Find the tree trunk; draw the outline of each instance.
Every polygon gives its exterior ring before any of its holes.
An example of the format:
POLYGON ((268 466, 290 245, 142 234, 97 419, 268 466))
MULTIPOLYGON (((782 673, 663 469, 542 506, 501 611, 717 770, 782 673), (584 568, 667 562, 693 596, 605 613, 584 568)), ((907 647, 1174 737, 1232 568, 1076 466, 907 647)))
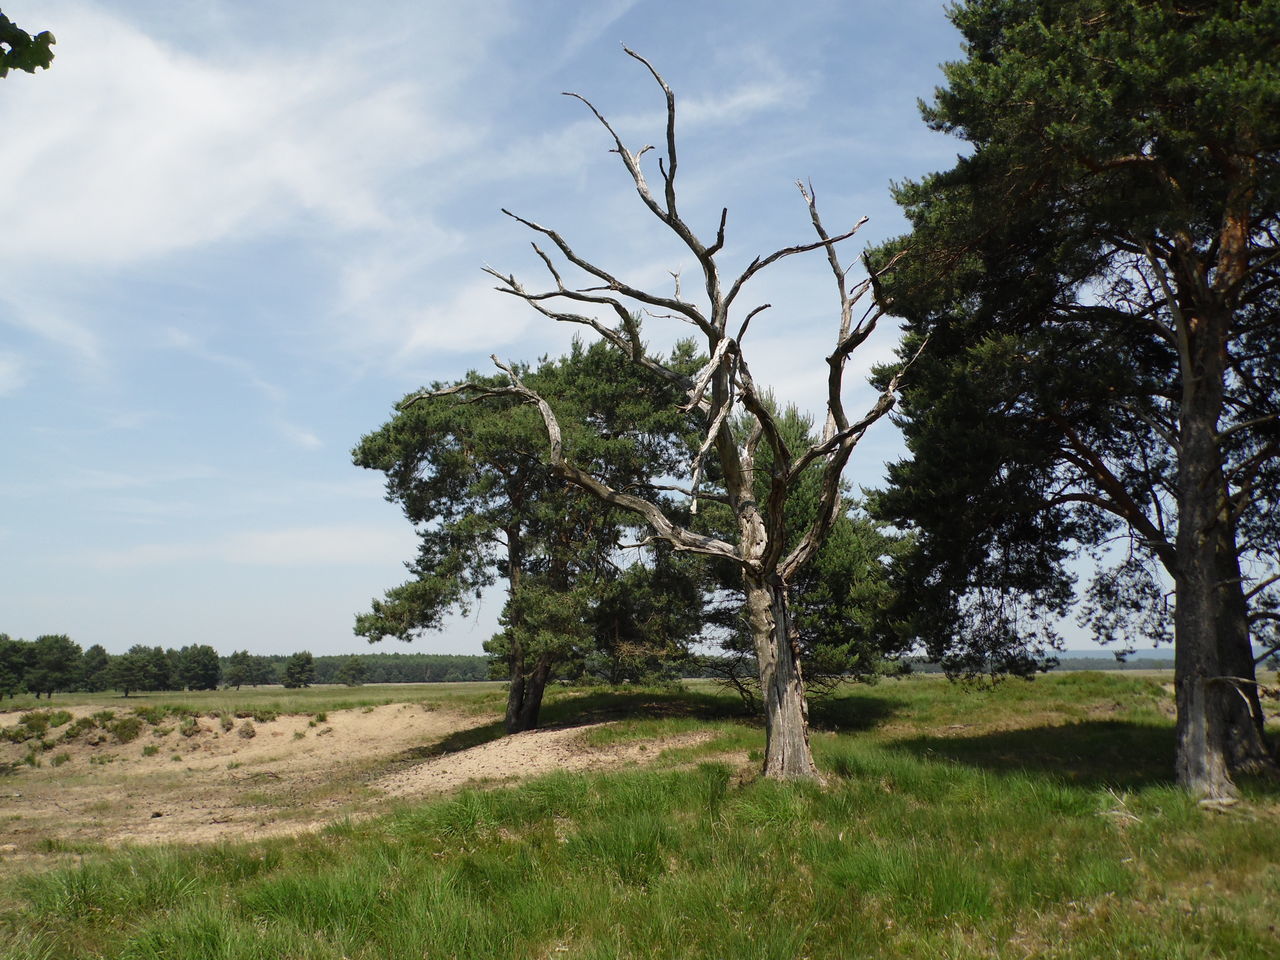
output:
POLYGON ((766 745, 763 772, 766 777, 777 779, 822 779, 812 758, 808 735, 808 715, 800 663, 797 657, 785 585, 775 579, 767 583, 744 573, 747 610, 759 667, 759 676, 765 716, 766 745))
POLYGON ((520 718, 520 730, 532 730, 537 728, 541 706, 546 685, 550 676, 550 662, 544 657, 539 659, 533 671, 526 681, 524 702, 522 706, 520 718))
POLYGON ((526 685, 523 658, 513 654, 510 659, 510 681, 504 722, 506 732, 510 734, 525 729, 520 725, 522 712, 526 694, 526 685))
POLYGON ((1219 635, 1220 667, 1228 685, 1225 703, 1228 744, 1228 763, 1233 773, 1280 775, 1280 769, 1265 733, 1265 717, 1260 700, 1249 627, 1248 610, 1233 532, 1229 539, 1224 538, 1219 545, 1220 563, 1219 579, 1220 601, 1219 635))
POLYGON ((1228 610, 1221 587, 1223 561, 1219 547, 1228 530, 1217 430, 1223 395, 1222 319, 1205 314, 1192 318, 1183 328, 1182 398, 1179 428, 1181 446, 1178 474, 1178 513, 1175 636, 1176 739, 1176 773, 1178 783, 1199 799, 1228 800, 1238 795, 1229 772, 1227 695, 1237 697, 1233 689, 1224 683, 1219 631, 1228 610))

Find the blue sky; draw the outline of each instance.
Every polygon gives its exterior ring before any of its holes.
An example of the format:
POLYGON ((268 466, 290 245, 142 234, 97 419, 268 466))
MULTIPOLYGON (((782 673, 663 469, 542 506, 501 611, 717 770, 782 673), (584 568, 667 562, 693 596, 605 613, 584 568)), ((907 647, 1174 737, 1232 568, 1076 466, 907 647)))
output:
MULTIPOLYGON (((30 32, 50 28, 58 38, 52 70, 0 80, 0 179, 8 193, 0 244, 0 630, 17 637, 66 632, 84 646, 207 643, 222 651, 345 653, 366 648, 351 632, 354 614, 403 577, 415 538, 396 508, 383 500, 380 477, 351 466, 350 448, 389 417, 394 401, 424 383, 487 367, 490 352, 521 361, 562 350, 571 335, 494 291, 483 265, 537 277, 528 235, 498 212, 501 206, 561 230, 582 254, 644 283, 663 284, 690 260, 643 211, 603 131, 566 89, 589 96, 633 147, 662 139, 662 99, 644 69, 621 52, 623 42, 649 58, 675 89, 680 106, 682 201, 687 220, 712 235, 721 206, 729 207, 727 266, 810 237, 806 212, 793 181, 811 177, 831 232, 870 216, 846 255, 905 229, 889 195, 889 182, 951 165, 960 143, 925 129, 915 107, 940 82, 939 62, 959 58, 959 37, 933 0, 886 3, 626 0, 327 3, 272 0, 5 0, 2 10, 30 32)), ((816 409, 838 315, 825 263, 794 259, 754 282, 753 301, 775 304, 755 325, 753 372, 782 398, 816 409)), ((497 613, 491 607, 413 645, 423 651, 478 653, 497 613)), ((872 485, 901 447, 892 426, 881 422, 856 453, 850 479, 872 485)), ((852 407, 871 401, 864 374, 893 350, 891 328, 857 355, 848 379, 852 407)), ((646 330, 656 344, 684 333, 651 320, 646 330)))

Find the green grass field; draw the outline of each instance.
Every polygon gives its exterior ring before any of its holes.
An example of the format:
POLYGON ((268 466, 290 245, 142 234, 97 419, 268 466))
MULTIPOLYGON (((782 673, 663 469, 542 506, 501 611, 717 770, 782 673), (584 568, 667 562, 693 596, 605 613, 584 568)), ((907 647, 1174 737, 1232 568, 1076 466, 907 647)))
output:
MULTIPOLYGON (((823 788, 766 782, 725 756, 761 749, 761 731, 715 690, 595 692, 556 690, 546 710, 549 723, 621 716, 620 723, 591 732, 595 740, 646 740, 706 729, 708 741, 662 754, 653 766, 613 773, 555 774, 516 787, 467 791, 362 823, 338 823, 319 834, 252 845, 111 850, 0 880, 0 955, 15 958, 113 957, 176 960, 437 958, 1090 958, 1275 958, 1280 955, 1280 791, 1270 784, 1245 783, 1246 801, 1225 813, 1199 809, 1171 786, 1172 728, 1163 678, 1079 673, 971 689, 924 677, 853 688, 814 708, 814 751, 830 782, 823 788)), ((453 693, 480 711, 496 709, 487 690, 453 693)), ((339 708, 319 699, 306 710, 339 708)))

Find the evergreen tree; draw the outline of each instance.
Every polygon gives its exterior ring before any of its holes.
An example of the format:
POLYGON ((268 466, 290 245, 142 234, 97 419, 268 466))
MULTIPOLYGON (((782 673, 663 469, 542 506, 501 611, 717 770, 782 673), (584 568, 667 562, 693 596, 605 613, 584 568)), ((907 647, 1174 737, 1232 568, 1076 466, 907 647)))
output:
POLYGON ((191 645, 182 648, 179 652, 177 671, 175 681, 178 688, 192 690, 213 690, 218 688, 221 680, 221 664, 216 651, 209 645, 191 645))
POLYGON ((310 652, 303 651, 292 655, 286 662, 282 679, 283 686, 292 689, 309 687, 315 680, 314 658, 310 652))
POLYGON ((334 678, 336 682, 349 686, 357 686, 362 683, 366 672, 364 664, 359 656, 353 655, 344 659, 339 666, 334 678))
POLYGON ((151 666, 151 657, 149 649, 141 645, 134 645, 126 653, 111 657, 107 672, 107 683, 110 688, 118 690, 127 698, 131 692, 154 689, 150 684, 153 680, 151 666))
POLYGON ((1276 433, 1279 415, 1280 151, 1280 0, 1194 0, 1176 5, 1144 0, 968 0, 951 12, 966 41, 967 60, 945 66, 947 84, 924 114, 931 127, 960 135, 973 147, 952 169, 897 188, 913 232, 877 255, 879 264, 902 251, 882 291, 914 333, 906 348, 929 344, 903 395, 904 425, 912 460, 896 466, 880 508, 893 521, 915 526, 921 549, 907 568, 905 601, 916 633, 957 669, 1028 670, 1043 662, 1055 640, 1053 621, 1073 603, 1072 576, 1066 564, 1082 547, 1102 550, 1120 532, 1128 543, 1092 588, 1092 622, 1106 632, 1145 629, 1161 636, 1165 582, 1174 586, 1179 783, 1203 798, 1231 797, 1230 769, 1270 767, 1256 696, 1249 624, 1274 609, 1276 433))
POLYGON ((227 687, 233 687, 238 691, 243 684, 251 682, 252 672, 252 666, 251 657, 247 650, 234 652, 228 659, 223 674, 223 681, 227 687))
POLYGON ((82 649, 66 635, 43 635, 34 640, 24 679, 27 690, 36 694, 37 698, 42 694, 51 697, 54 692, 73 690, 80 683, 82 649))
POLYGON ((28 666, 31 650, 31 644, 10 638, 7 634, 0 634, 0 699, 7 695, 11 698, 18 692, 24 689, 24 679, 28 666))
MULTIPOLYGON (((546 442, 537 412, 514 400, 475 405, 451 395, 448 385, 434 384, 431 398, 405 405, 386 426, 364 438, 353 453, 356 464, 387 473, 388 498, 401 504, 409 520, 419 527, 420 547, 409 582, 393 589, 357 619, 356 632, 374 641, 390 635, 407 641, 422 631, 438 629, 449 610, 466 611, 475 596, 500 580, 508 586, 502 631, 485 646, 510 679, 506 724, 510 732, 535 727, 545 686, 558 670, 581 659, 594 636, 587 619, 596 587, 615 575, 617 546, 629 520, 569 486, 539 459, 546 442)), ((565 442, 588 461, 607 464, 632 482, 641 483, 653 475, 676 475, 685 421, 673 408, 669 384, 647 376, 601 345, 585 348, 575 342, 567 357, 543 362, 527 375, 531 382, 567 403, 565 442)), ((687 347, 680 347, 670 362, 688 368, 694 363, 687 347)), ((488 378, 496 388, 504 381, 488 378)))
POLYGON ((82 662, 82 670, 81 689, 90 692, 98 692, 108 689, 108 673, 110 658, 103 646, 95 643, 84 651, 82 662))

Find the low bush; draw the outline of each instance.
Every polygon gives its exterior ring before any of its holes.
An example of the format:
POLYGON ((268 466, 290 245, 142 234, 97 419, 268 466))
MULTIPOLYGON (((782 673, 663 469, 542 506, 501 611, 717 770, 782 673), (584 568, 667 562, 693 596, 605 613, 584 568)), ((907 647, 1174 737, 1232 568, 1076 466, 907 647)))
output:
POLYGON ((250 739, 256 736, 256 729, 252 719, 245 719, 239 728, 238 734, 241 738, 250 739))
POLYGON ((68 742, 78 738, 83 734, 98 728, 98 723, 92 716, 83 716, 74 720, 63 733, 62 738, 63 742, 68 742))
POLYGON ((104 726, 116 739, 120 744, 129 743, 136 739, 142 733, 144 723, 141 717, 135 716, 126 716, 109 722, 104 726))

